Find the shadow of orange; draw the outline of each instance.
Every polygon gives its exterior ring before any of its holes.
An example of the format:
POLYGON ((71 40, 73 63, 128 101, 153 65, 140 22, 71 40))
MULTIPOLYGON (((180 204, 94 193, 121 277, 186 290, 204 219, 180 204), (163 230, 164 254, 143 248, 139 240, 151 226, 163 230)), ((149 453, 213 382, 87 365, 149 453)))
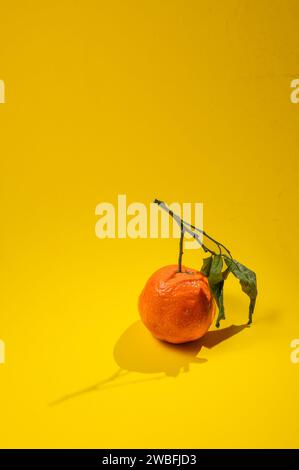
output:
POLYGON ((144 326, 141 321, 136 321, 123 333, 117 342, 114 349, 114 357, 116 362, 120 368, 130 371, 142 373, 158 373, 162 372, 168 376, 177 376, 181 370, 188 371, 190 364, 205 363, 206 359, 197 357, 203 347, 212 348, 222 342, 235 335, 244 329, 246 325, 235 326, 235 325, 219 330, 214 331, 210 331, 202 338, 196 341, 179 345, 174 345, 156 340, 144 326))
POLYGON ((63 396, 48 405, 52 406, 91 392, 103 390, 120 386, 162 379, 168 376, 172 377, 176 377, 181 371, 185 372, 189 371, 190 364, 201 364, 207 362, 207 359, 197 357, 203 347, 210 349, 242 331, 248 325, 232 326, 220 330, 210 331, 202 338, 196 341, 179 345, 174 345, 156 340, 144 326, 141 321, 136 321, 122 334, 116 343, 114 349, 114 357, 116 362, 119 367, 116 372, 107 378, 92 385, 63 396), (154 377, 144 378, 127 381, 122 381, 123 377, 127 377, 130 372, 136 372, 144 374, 157 374, 154 377))

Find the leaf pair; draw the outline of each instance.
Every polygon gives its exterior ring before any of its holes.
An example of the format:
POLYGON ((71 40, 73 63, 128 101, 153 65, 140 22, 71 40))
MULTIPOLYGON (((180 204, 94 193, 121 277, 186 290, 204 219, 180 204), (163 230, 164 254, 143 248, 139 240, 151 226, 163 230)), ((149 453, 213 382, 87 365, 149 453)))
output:
POLYGON ((216 322, 216 327, 220 327, 220 321, 225 318, 225 314, 223 294, 224 282, 227 278, 230 272, 239 280, 242 289, 250 298, 248 325, 252 323, 252 317, 254 310, 257 294, 257 287, 256 274, 245 266, 235 260, 232 259, 225 255, 217 254, 219 255, 213 255, 207 258, 203 259, 203 264, 200 272, 208 278, 210 289, 218 307, 218 314, 216 322), (223 272, 223 258, 227 267, 223 272))

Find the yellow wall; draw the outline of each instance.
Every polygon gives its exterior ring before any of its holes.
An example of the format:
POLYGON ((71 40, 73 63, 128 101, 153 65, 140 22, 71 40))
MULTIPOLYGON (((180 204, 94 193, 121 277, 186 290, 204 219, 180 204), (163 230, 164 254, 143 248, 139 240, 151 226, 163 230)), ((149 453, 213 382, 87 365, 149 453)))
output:
MULTIPOLYGON (((6 345, 6 363, 0 366, 0 447, 298 447, 299 410, 298 405, 299 366, 290 362, 290 342, 299 336, 298 273, 298 144, 299 104, 290 103, 290 80, 299 77, 298 48, 298 25, 299 5, 296 0, 223 1, 175 0, 97 0, 0 1, 0 79, 5 81, 6 103, 0 105, 1 205, 1 254, 0 337, 6 345), (171 202, 203 202, 205 229, 232 249, 233 255, 258 273, 259 293, 254 324, 250 329, 229 329, 198 347, 173 348, 154 341, 138 321, 137 298, 148 276, 157 268, 177 261, 177 240, 98 240, 94 234, 96 205, 102 201, 116 202, 117 194, 126 194, 129 202, 138 201, 148 204, 155 197, 171 202), (70 394, 67 400, 51 403, 70 394)), ((235 279, 230 279, 226 289, 227 320, 221 326, 242 325, 247 320, 247 300, 235 279)), ((185 264, 200 268, 202 252, 190 250, 185 254, 185 264)))

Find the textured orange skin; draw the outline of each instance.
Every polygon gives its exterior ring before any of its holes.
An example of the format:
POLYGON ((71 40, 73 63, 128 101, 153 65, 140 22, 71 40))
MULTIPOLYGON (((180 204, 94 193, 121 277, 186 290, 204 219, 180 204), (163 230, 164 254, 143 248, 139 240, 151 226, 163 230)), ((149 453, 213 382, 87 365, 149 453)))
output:
POLYGON ((139 298, 139 310, 141 318, 145 325, 156 338, 172 343, 183 343, 193 341, 203 336, 208 330, 212 323, 215 316, 216 306, 209 287, 207 278, 199 272, 193 269, 182 266, 182 273, 178 273, 178 265, 169 265, 161 268, 152 275, 147 282, 139 298))

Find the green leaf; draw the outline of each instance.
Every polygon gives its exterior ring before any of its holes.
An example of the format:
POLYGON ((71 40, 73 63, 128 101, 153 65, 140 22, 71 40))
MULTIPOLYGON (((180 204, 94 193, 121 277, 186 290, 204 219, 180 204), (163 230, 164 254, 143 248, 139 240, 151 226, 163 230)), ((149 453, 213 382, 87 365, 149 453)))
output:
POLYGON ((213 255, 208 280, 212 294, 215 299, 216 303, 218 307, 218 316, 216 322, 217 329, 220 325, 220 321, 225 318, 225 315, 223 299, 223 291, 224 281, 222 273, 223 261, 221 255, 213 255))
POLYGON ((257 294, 257 285, 256 274, 251 270, 245 266, 235 260, 232 260, 225 256, 225 262, 228 267, 233 274, 239 281, 243 292, 247 294, 250 300, 249 309, 249 317, 248 324, 252 324, 252 318, 255 306, 257 294))
POLYGON ((209 283, 211 286, 216 284, 222 281, 223 280, 222 275, 223 260, 221 255, 214 255, 212 258, 211 269, 210 267, 209 278, 209 283))
POLYGON ((212 256, 203 259, 203 264, 200 272, 207 277, 209 276, 211 266, 212 262, 212 256))
POLYGON ((218 309, 218 314, 216 322, 216 326, 218 329, 220 325, 220 321, 225 318, 225 314, 223 298, 223 292, 224 280, 222 280, 222 281, 212 286, 211 285, 211 290, 216 302, 218 309))
POLYGON ((222 273, 222 276, 223 280, 226 280, 228 276, 231 271, 230 272, 230 268, 225 269, 222 273))

